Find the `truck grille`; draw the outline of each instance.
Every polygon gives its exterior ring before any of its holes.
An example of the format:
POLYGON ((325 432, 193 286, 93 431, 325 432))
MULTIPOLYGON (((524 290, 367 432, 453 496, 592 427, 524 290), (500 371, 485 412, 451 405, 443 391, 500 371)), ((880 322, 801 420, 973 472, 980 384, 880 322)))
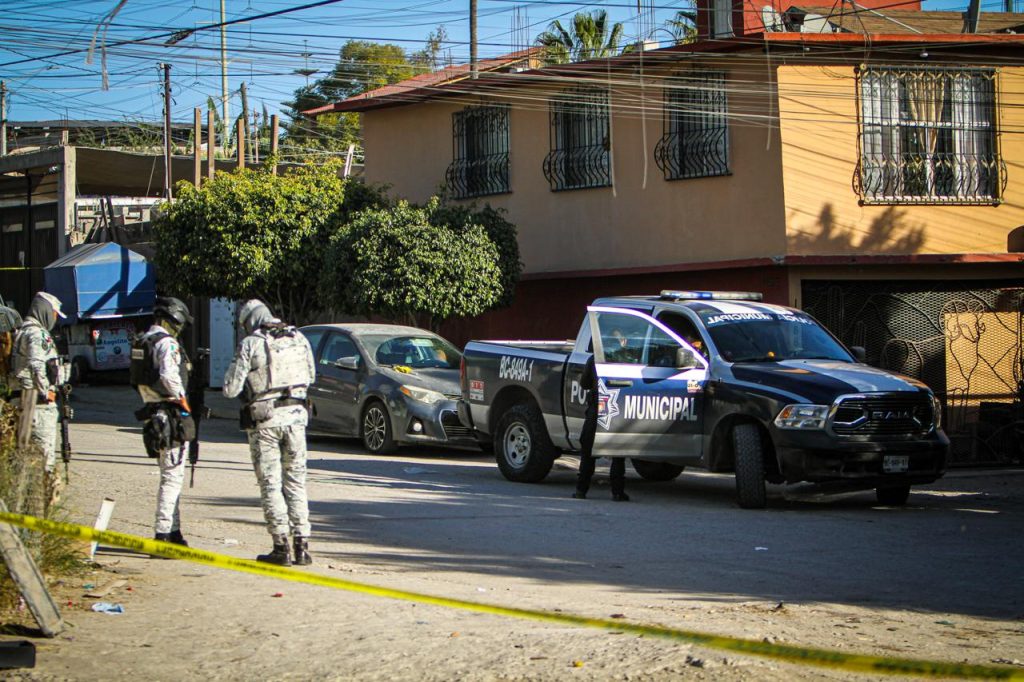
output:
POLYGON ((839 435, 878 435, 893 436, 914 435, 926 432, 932 427, 934 417, 931 400, 927 394, 922 393, 905 396, 894 395, 874 396, 856 396, 844 399, 838 405, 833 415, 831 424, 833 432, 839 435))
POLYGON ((474 437, 472 430, 462 425, 456 413, 451 411, 444 411, 441 415, 441 423, 447 439, 450 440, 460 440, 473 439, 474 437))

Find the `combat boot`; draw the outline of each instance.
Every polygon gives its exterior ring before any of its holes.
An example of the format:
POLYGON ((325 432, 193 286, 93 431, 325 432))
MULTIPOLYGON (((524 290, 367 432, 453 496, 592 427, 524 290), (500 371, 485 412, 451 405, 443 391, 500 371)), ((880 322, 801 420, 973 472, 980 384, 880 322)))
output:
POLYGON ((294 556, 293 563, 296 565, 301 565, 303 566, 312 564, 312 560, 311 556, 308 552, 308 538, 298 536, 294 536, 294 556))
POLYGON ((273 549, 269 554, 259 555, 256 558, 257 561, 284 566, 291 566, 292 564, 288 542, 288 537, 285 535, 273 535, 273 549))
POLYGON ((188 542, 184 538, 180 530, 174 530, 169 533, 169 537, 168 541, 181 546, 188 547, 188 542))

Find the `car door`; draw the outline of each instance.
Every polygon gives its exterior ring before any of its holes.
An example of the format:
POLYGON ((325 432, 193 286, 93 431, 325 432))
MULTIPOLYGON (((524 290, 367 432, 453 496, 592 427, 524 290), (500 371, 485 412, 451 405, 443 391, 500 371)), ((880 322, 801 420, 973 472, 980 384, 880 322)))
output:
POLYGON ((699 461, 701 456, 704 400, 704 383, 707 377, 707 364, 693 347, 663 323, 642 312, 614 307, 592 306, 588 308, 598 381, 598 423, 593 452, 593 456, 622 456, 656 460, 699 461))
POLYGON ((350 336, 344 332, 330 331, 322 343, 322 348, 317 358, 317 369, 316 394, 313 398, 315 407, 314 428, 348 434, 356 434, 359 388, 366 371, 366 364, 350 336))

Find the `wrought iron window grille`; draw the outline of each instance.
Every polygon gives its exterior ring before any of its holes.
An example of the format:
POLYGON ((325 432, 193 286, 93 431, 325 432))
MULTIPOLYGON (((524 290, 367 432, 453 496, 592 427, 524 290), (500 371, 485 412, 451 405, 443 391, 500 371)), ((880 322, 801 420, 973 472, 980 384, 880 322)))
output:
POLYGON ((968 204, 997 205, 1001 202, 1007 179, 1006 166, 999 149, 997 69, 991 68, 931 67, 900 66, 862 67, 857 70, 858 92, 858 143, 860 155, 853 179, 853 188, 863 204, 968 204))
POLYGON ((509 121, 509 107, 504 105, 470 106, 452 114, 453 136, 453 161, 446 170, 446 186, 454 198, 461 199, 510 192, 509 121))
POLYGON ((552 99, 550 103, 550 150, 543 161, 543 173, 553 191, 611 186, 610 120, 608 94, 604 90, 589 88, 573 88, 552 99))
POLYGON ((663 135, 654 148, 655 160, 667 180, 731 175, 728 162, 729 148, 727 99, 724 72, 693 72, 677 75, 666 89, 664 98, 663 135))

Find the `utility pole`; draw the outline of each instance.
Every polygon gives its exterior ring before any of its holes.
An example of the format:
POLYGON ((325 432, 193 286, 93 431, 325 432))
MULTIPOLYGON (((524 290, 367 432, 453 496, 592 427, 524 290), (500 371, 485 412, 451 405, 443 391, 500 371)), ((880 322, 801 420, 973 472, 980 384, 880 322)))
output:
POLYGON ((202 157, 201 153, 202 139, 202 113, 200 108, 194 108, 194 157, 193 178, 196 189, 200 188, 202 180, 202 157))
POLYGON ((164 147, 165 169, 165 182, 164 184, 165 196, 168 201, 173 200, 172 187, 172 170, 171 165, 172 161, 171 148, 171 92, 170 73, 171 65, 168 63, 161 64, 164 71, 164 147))
POLYGON ((0 156, 7 156, 7 128, 6 105, 6 86, 4 81, 0 81, 0 156))
POLYGON ((470 56, 471 78, 475 79, 478 78, 477 49, 477 0, 470 0, 470 56))
MULTIPOLYGON (((244 81, 240 84, 240 93, 242 113, 238 121, 239 136, 247 141, 249 136, 248 113, 247 87, 244 81)), ((243 167, 247 157, 243 153, 242 158, 243 167)))
POLYGON ((207 175, 209 179, 213 179, 215 171, 216 126, 215 113, 215 108, 210 108, 207 113, 208 138, 207 149, 207 175))
POLYGON ((229 143, 228 138, 230 134, 230 118, 229 113, 230 109, 228 92, 227 57, 226 26, 223 25, 226 21, 225 0, 220 0, 220 19, 221 23, 220 32, 221 62, 222 111, 222 118, 225 128, 224 142, 226 155, 229 143))
POLYGON ((277 166, 279 162, 277 158, 278 150, 278 143, 279 123, 277 114, 272 114, 271 119, 270 146, 270 153, 273 163, 272 162, 271 173, 275 176, 277 173, 277 166))

